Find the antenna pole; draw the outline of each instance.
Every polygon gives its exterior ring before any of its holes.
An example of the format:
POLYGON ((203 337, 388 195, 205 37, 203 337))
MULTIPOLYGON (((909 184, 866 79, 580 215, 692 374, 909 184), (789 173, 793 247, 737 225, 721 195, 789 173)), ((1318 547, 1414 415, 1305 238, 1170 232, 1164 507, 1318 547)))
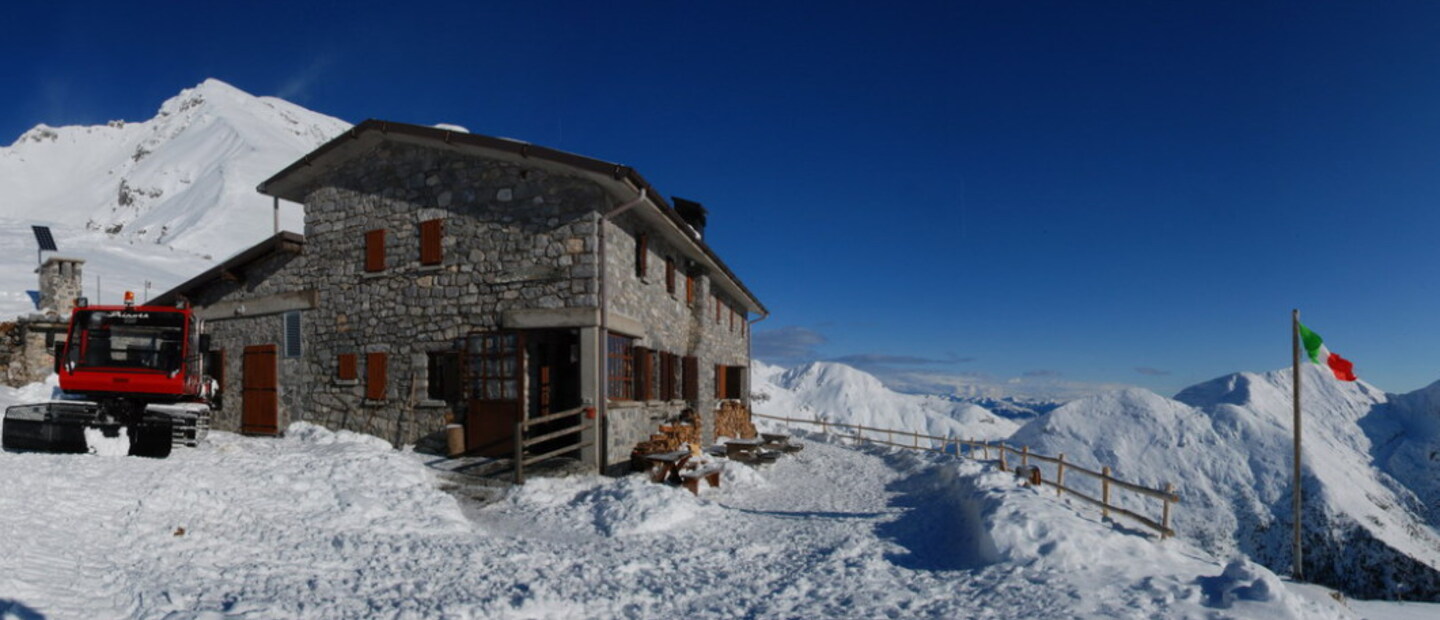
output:
POLYGON ((1301 539, 1302 527, 1301 451, 1302 429, 1301 402, 1301 367, 1300 338, 1298 316, 1298 308, 1292 311, 1293 411, 1293 468, 1292 514, 1293 534, 1293 578, 1297 581, 1303 580, 1302 543, 1301 539))

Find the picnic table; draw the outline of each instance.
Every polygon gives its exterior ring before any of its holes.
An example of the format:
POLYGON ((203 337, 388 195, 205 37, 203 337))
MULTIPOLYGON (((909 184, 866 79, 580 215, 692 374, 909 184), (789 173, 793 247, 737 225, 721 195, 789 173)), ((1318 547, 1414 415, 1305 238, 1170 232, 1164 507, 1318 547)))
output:
POLYGON ((672 479, 672 476, 678 478, 678 472, 692 454, 689 450, 680 450, 672 452, 651 454, 644 457, 650 464, 650 474, 652 482, 660 483, 672 479))

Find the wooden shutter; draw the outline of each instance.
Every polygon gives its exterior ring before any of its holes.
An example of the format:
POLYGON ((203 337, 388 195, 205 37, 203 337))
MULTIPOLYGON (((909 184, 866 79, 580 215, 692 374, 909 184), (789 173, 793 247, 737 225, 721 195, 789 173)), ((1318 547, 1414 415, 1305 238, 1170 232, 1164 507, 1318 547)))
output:
POLYGON ((432 219, 420 223, 420 261, 422 265, 436 265, 442 263, 442 243, 443 219, 432 219))
POLYGON ((636 388, 635 399, 640 400, 655 400, 655 394, 653 376, 653 363, 650 350, 645 347, 634 347, 636 388))
POLYGON ((661 352, 661 390, 660 399, 669 401, 675 398, 674 370, 675 356, 667 352, 661 352))
POLYGON ((354 380, 358 378, 357 361, 357 355, 353 353, 338 354, 337 373, 337 379, 344 380, 354 380))
POLYGON ((365 271, 370 272, 377 272, 385 270, 385 229, 369 230, 365 235, 365 271))
POLYGON ((695 285, 696 287, 695 275, 686 273, 686 304, 693 304, 695 301, 695 285))
POLYGON ((636 249, 635 264, 637 277, 642 279, 647 276, 648 268, 648 234, 642 233, 636 237, 636 249))
POLYGON ((383 400, 386 396, 386 385, 388 377, 387 370, 387 354, 383 352, 366 353, 367 374, 366 381, 366 398, 374 400, 383 400))
POLYGON ((715 399, 724 399, 726 394, 726 387, 725 383, 726 377, 725 366, 716 364, 715 367, 715 399))
POLYGON ((674 294, 676 290, 676 271, 675 262, 673 257, 666 257, 666 289, 668 294, 674 294))
POLYGON ((685 356, 683 359, 682 398, 688 401, 694 401, 698 400, 698 360, 695 356, 685 356))

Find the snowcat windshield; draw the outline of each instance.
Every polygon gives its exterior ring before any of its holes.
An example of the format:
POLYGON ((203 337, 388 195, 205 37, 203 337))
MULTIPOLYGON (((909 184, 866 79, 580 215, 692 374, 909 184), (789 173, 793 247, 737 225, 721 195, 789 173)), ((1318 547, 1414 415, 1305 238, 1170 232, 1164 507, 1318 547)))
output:
POLYGON ((153 312, 141 310, 91 310, 77 312, 72 327, 68 359, 80 368, 91 367, 134 368, 171 372, 181 368, 185 316, 178 312, 153 312))

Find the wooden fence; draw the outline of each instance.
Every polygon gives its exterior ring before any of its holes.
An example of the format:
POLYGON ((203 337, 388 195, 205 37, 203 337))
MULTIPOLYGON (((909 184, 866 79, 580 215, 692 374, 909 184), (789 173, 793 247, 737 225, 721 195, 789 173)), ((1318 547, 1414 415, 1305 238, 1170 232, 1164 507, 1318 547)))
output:
POLYGON ((586 408, 582 407, 540 417, 521 420, 515 427, 514 481, 518 484, 524 484, 524 467, 566 453, 578 451, 594 444, 594 439, 580 441, 543 454, 526 456, 527 448, 558 438, 581 433, 590 428, 591 424, 586 408), (575 425, 534 437, 525 437, 531 426, 552 422, 571 416, 578 416, 579 422, 575 425))
POLYGON ((753 413, 754 417, 819 426, 825 435, 835 434, 861 441, 903 448, 950 454, 969 459, 997 462, 1000 469, 1006 471, 1019 467, 1017 473, 1028 474, 1031 482, 1055 488, 1058 496, 1068 494, 1100 508, 1106 518, 1112 513, 1128 517, 1158 532, 1162 539, 1175 535, 1170 525, 1172 505, 1181 501, 1172 484, 1167 483, 1164 489, 1153 489, 1113 477, 1108 465, 1098 472, 1067 462, 1063 453, 1053 457, 1030 452, 1028 446, 1015 447, 999 441, 979 441, 926 435, 911 431, 878 428, 819 420, 811 420, 753 413), (1112 487, 1160 500, 1161 514, 1158 521, 1111 503, 1112 487), (1064 484, 1067 473, 1084 475, 1100 480, 1101 498, 1094 498, 1064 484), (1052 465, 1052 477, 1047 479, 1037 462, 1052 465), (885 440, 865 435, 865 433, 884 434, 885 440))

